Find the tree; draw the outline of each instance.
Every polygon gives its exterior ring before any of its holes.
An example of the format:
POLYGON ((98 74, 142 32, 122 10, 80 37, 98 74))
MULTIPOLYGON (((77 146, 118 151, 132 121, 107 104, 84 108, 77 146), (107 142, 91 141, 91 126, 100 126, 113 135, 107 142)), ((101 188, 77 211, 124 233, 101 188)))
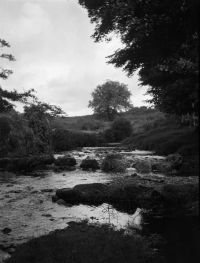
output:
POLYGON ((28 106, 26 105, 24 108, 24 116, 28 122, 28 126, 32 129, 35 137, 38 141, 38 145, 40 149, 40 152, 46 153, 47 152, 52 153, 53 149, 52 148, 52 136, 51 119, 62 114, 64 114, 64 112, 60 107, 41 102, 36 100, 35 103, 33 103, 28 106))
MULTIPOLYGON (((8 91, 1 88, 1 85, 0 87, 0 113, 2 112, 6 112, 12 110, 14 106, 11 102, 11 101, 14 102, 18 101, 24 103, 26 103, 28 98, 32 97, 34 99, 33 90, 29 90, 25 92, 21 93, 17 92, 16 90, 12 91, 8 91)), ((9 75, 13 73, 12 70, 8 69, 3 69, 5 68, 0 67, 0 78, 5 79, 6 79, 10 76, 9 75)), ((7 59, 10 61, 15 61, 15 59, 13 55, 4 53, 0 53, 0 58, 7 59)), ((8 48, 10 47, 9 43, 2 39, 0 39, 0 50, 4 48, 4 47, 8 48)))
POLYGON ((135 71, 139 69, 139 73, 141 85, 150 85, 149 92, 153 97, 151 101, 162 110, 179 115, 187 111, 191 112, 198 107, 198 21, 199 0, 160 0, 156 1, 142 0, 100 0, 96 1, 86 0, 79 0, 80 4, 87 9, 91 22, 97 24, 93 36, 94 40, 98 42, 104 39, 110 40, 111 33, 116 33, 120 38, 123 45, 109 57, 109 63, 113 64, 117 67, 121 67, 126 71, 128 75, 132 75, 135 71))
POLYGON ((132 106, 130 102, 130 98, 131 94, 126 85, 115 81, 107 80, 104 84, 100 85, 99 84, 92 94, 92 100, 89 101, 89 107, 93 108, 95 114, 97 114, 108 119, 108 120, 112 120, 115 115, 119 112, 121 111, 130 109, 132 106))
POLYGON ((119 117, 115 119, 111 126, 111 131, 112 131, 116 142, 118 142, 130 136, 132 132, 132 126, 130 121, 125 118, 119 117))

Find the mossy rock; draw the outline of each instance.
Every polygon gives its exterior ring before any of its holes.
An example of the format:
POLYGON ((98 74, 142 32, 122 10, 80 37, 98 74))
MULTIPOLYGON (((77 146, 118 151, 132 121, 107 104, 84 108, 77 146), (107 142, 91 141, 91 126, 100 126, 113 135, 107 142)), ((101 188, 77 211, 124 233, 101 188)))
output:
POLYGON ((121 155, 117 154, 108 154, 104 159, 102 163, 102 168, 101 166, 102 171, 107 172, 125 172, 126 168, 127 168, 127 164, 125 160, 121 155))
POLYGON ((97 160, 93 159, 84 159, 81 163, 80 168, 82 168, 84 170, 91 170, 96 171, 94 170, 100 169, 99 162, 98 164, 97 160))

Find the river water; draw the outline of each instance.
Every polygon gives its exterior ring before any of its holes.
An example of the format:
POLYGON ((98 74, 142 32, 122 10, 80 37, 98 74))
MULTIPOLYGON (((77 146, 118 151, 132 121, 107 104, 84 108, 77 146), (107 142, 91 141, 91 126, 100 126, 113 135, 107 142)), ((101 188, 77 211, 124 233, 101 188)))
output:
MULTIPOLYGON (((51 199, 57 188, 73 187, 78 184, 95 183, 108 183, 112 180, 121 178, 124 174, 107 174, 100 171, 93 172, 83 171, 79 168, 82 159, 88 156, 96 158, 101 162, 102 158, 109 152, 119 152, 127 158, 137 157, 142 159, 147 158, 163 158, 158 156, 154 156, 151 152, 143 151, 127 151, 117 148, 103 148, 84 148, 80 151, 72 151, 69 153, 77 159, 77 167, 75 171, 65 171, 58 173, 51 171, 46 171, 38 176, 29 176, 10 174, 6 174, 0 177, 0 228, 1 232, 0 239, 0 248, 9 249, 30 239, 36 237, 46 234, 56 229, 61 229, 66 227, 68 222, 73 221, 77 221, 86 219, 92 222, 109 223, 118 228, 124 227, 128 224, 134 224, 135 220, 135 226, 140 228, 140 221, 138 216, 136 220, 134 219, 138 212, 138 210, 135 215, 131 215, 119 212, 110 205, 106 204, 96 207, 84 205, 68 206, 64 204, 53 203, 51 199), (8 233, 1 233, 6 228, 12 230, 8 233)), ((126 176, 134 172, 134 168, 127 169, 126 176)), ((55 158, 64 154, 56 154, 55 158)))
MULTIPOLYGON (((78 184, 97 183, 108 183, 112 180, 119 180, 125 176, 130 176, 135 172, 134 168, 128 168, 126 174, 114 174, 104 173, 99 170, 95 172, 82 171, 79 166, 82 160, 89 156, 96 159, 101 163, 103 157, 108 153, 115 152, 120 152, 128 161, 133 158, 146 159, 165 159, 161 156, 155 156, 152 152, 142 151, 130 151, 118 148, 100 147, 98 148, 84 148, 80 151, 72 151, 69 153, 77 159, 76 171, 65 171, 57 173, 50 171, 45 171, 36 176, 29 176, 10 174, 6 174, 0 177, 0 263, 4 255, 4 251, 11 253, 17 245, 39 236, 47 234, 53 230, 66 228, 69 222, 74 221, 87 220, 94 223, 106 223, 111 224, 117 228, 135 229, 141 230, 143 226, 142 214, 139 207, 133 214, 128 214, 117 211, 111 205, 105 204, 97 207, 93 206, 81 205, 69 206, 62 202, 52 203, 52 197, 55 193, 56 189, 63 188, 72 187, 78 184)), ((61 156, 64 154, 56 154, 55 157, 61 156)), ((157 174, 159 177, 165 176, 157 174)))

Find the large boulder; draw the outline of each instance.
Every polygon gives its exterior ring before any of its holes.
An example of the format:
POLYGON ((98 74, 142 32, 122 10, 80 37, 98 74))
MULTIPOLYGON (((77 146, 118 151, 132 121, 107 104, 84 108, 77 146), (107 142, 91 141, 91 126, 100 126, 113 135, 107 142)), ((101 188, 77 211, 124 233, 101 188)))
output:
POLYGON ((76 165, 76 159, 73 157, 69 155, 64 155, 66 156, 58 157, 56 160, 55 158, 55 162, 54 162, 56 166, 61 167, 71 167, 76 165))
POLYGON ((125 172, 127 165, 126 161, 121 155, 117 154, 108 154, 104 159, 102 163, 102 171, 107 172, 125 172))
POLYGON ((53 198, 53 201, 57 201, 57 198, 62 199, 66 202, 72 204, 77 204, 81 203, 91 205, 96 205, 104 203, 112 204, 114 207, 122 211, 131 211, 139 207, 149 210, 149 213, 153 216, 162 216, 171 218, 185 216, 198 216, 199 191, 198 184, 190 183, 174 183, 160 184, 160 182, 146 183, 141 179, 137 179, 140 181, 136 181, 122 185, 118 184, 114 185, 105 185, 100 183, 86 184, 78 185, 71 189, 70 188, 57 190, 56 194, 53 198))
POLYGON ((98 163, 96 159, 93 159, 87 158, 83 160, 82 161, 80 165, 80 169, 81 168, 84 170, 90 170, 94 171, 98 169, 100 169, 99 163, 98 163))
POLYGON ((137 164, 134 164, 134 168, 136 168, 136 170, 140 173, 148 173, 152 172, 152 166, 150 160, 139 160, 135 163, 137 164))
POLYGON ((182 165, 183 159, 181 155, 179 154, 171 154, 169 155, 168 155, 166 159, 168 163, 169 162, 170 163, 173 169, 180 169, 181 165, 182 165))
POLYGON ((165 161, 166 160, 162 161, 158 160, 160 161, 154 161, 152 164, 152 171, 156 173, 169 174, 171 173, 173 169, 170 163, 165 161))
POLYGON ((82 203, 93 204, 100 204, 107 200, 106 199, 106 198, 108 194, 108 186, 103 184, 98 183, 95 183, 91 184, 86 184, 78 185, 71 189, 69 188, 60 189, 56 191, 56 196, 61 199, 62 199, 66 202, 72 204, 82 203))

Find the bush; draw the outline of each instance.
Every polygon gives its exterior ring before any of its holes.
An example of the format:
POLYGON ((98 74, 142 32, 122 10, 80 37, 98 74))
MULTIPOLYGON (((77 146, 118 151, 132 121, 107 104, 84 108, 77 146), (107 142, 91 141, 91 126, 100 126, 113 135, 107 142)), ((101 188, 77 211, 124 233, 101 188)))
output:
POLYGON ((112 124, 110 129, 105 130, 104 135, 106 141, 109 142, 117 142, 121 141, 126 138, 130 136, 132 132, 132 126, 130 121, 124 118, 120 117, 117 117, 112 124))
POLYGON ((42 155, 40 156, 35 156, 20 158, 1 158, 0 161, 0 169, 9 171, 18 172, 30 172, 34 170, 39 169, 45 168, 45 166, 53 163, 54 161, 54 157, 50 155, 42 155))
POLYGON ((79 132, 71 131, 60 129, 56 129, 53 134, 53 147, 56 152, 65 151, 80 147, 94 147, 99 145, 101 140, 98 134, 94 133, 84 132, 79 132))
POLYGON ((102 163, 102 171, 107 172, 125 172, 126 168, 126 164, 125 160, 121 155, 117 154, 108 154, 104 159, 102 163))

